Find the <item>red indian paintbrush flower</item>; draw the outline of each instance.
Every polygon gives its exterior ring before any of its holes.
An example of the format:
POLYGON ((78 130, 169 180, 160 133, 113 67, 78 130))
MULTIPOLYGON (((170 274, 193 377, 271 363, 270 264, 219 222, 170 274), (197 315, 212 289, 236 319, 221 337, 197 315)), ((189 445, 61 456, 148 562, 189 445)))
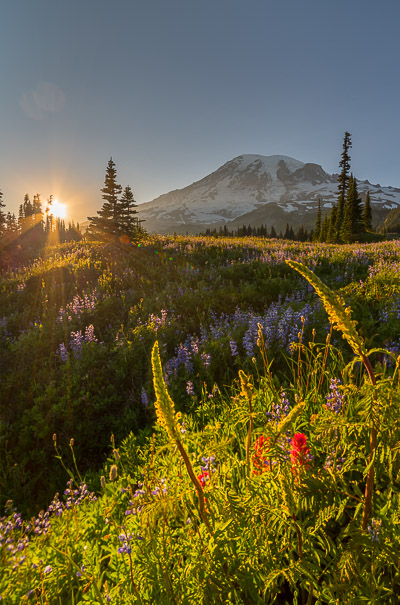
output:
POLYGON ((267 464, 266 455, 269 450, 269 438, 261 434, 256 441, 254 446, 255 452, 252 458, 253 463, 254 467, 253 474, 261 474, 264 470, 269 470, 269 468, 265 468, 267 464))
POLYGON ((307 444, 307 438, 305 434, 301 433, 296 433, 291 440, 290 458, 291 460, 293 470, 300 467, 303 467, 307 470, 309 470, 310 460, 311 459, 310 450, 307 444))
POLYGON ((209 472, 207 471, 202 471, 197 477, 202 487, 205 488, 207 481, 211 480, 210 479, 209 472))

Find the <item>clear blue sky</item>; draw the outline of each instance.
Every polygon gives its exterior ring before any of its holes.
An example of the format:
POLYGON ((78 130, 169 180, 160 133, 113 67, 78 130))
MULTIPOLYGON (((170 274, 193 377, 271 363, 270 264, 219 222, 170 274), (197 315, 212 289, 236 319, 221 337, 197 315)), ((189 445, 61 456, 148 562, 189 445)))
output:
POLYGON ((303 161, 320 163, 328 172, 337 172, 344 130, 353 133, 352 168, 358 178, 400 187, 400 119, 400 1, 394 0, 101 0, 2 0, 0 23, 0 185, 8 210, 17 211, 25 193, 40 193, 43 201, 51 194, 69 205, 69 215, 81 221, 101 207, 101 193, 107 161, 111 155, 116 163, 120 184, 131 186, 139 203, 196 181, 234 157, 243 153, 288 155, 303 161))

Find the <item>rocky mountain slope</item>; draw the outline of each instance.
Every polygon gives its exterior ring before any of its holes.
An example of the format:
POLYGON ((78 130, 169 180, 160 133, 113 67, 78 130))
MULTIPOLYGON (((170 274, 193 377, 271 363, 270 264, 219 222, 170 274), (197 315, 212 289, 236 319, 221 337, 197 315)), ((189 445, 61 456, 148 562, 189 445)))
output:
MULTIPOLYGON (((208 228, 217 228, 225 225, 230 229, 235 229, 243 224, 255 226, 266 225, 269 229, 273 224, 277 231, 284 230, 287 222, 295 228, 301 224, 309 228, 315 224, 316 212, 320 197, 323 213, 328 213, 336 198, 337 190, 337 174, 327 174, 320 165, 312 163, 304 163, 291 157, 279 155, 268 156, 254 155, 242 155, 231 160, 206 177, 184 188, 169 192, 151 201, 138 206, 139 218, 145 221, 144 226, 148 232, 171 233, 199 233, 208 228)), ((382 187, 378 184, 374 185, 366 181, 358 181, 359 193, 363 199, 368 189, 370 192, 374 221, 380 223, 389 210, 400 207, 400 188, 382 187)))

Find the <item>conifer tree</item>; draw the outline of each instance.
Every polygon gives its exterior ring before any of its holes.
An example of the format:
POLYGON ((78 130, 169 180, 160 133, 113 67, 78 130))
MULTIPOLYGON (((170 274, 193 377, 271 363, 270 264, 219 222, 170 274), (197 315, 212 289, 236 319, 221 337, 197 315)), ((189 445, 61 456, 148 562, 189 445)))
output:
POLYGON ((370 199, 370 195, 369 191, 367 191, 366 198, 364 206, 363 215, 363 225, 364 231, 372 231, 372 213, 370 199))
POLYGON ((329 226, 329 222, 328 217, 326 214, 322 222, 321 227, 319 242, 324 242, 328 239, 327 238, 329 226))
POLYGON ((356 179, 351 175, 350 177, 343 218, 342 227, 340 233, 340 237, 343 242, 350 243, 356 241, 363 231, 362 216, 362 204, 358 194, 356 179))
POLYGON ((336 204, 333 204, 330 215, 329 219, 329 223, 327 235, 327 240, 325 240, 329 243, 336 243, 337 239, 336 225, 337 221, 337 214, 338 210, 336 204))
POLYGON ((53 217, 52 211, 53 195, 50 195, 48 199, 47 198, 46 212, 45 210, 46 215, 45 228, 44 227, 45 232, 47 235, 51 233, 52 233, 55 228, 54 215, 53 217))
POLYGON ((33 225, 33 207, 28 194, 25 194, 23 203, 19 209, 19 221, 20 229, 21 233, 25 233, 31 229, 33 225))
POLYGON ((318 198, 318 206, 316 222, 313 238, 314 241, 318 242, 320 237, 322 220, 321 207, 321 200, 322 199, 318 198))
POLYGON ((107 235, 118 236, 121 232, 120 226, 121 218, 121 210, 119 198, 123 188, 117 182, 117 174, 115 164, 110 157, 106 170, 105 181, 104 186, 101 190, 102 193, 103 205, 101 209, 97 211, 98 217, 87 217, 90 222, 89 227, 89 232, 95 234, 102 236, 107 235))
POLYGON ((43 229, 43 214, 41 202, 40 198, 40 194, 36 194, 33 199, 32 208, 33 222, 37 231, 42 233, 43 229))
POLYGON ((6 218, 6 227, 7 233, 12 234, 18 234, 18 223, 16 217, 14 213, 8 212, 6 218))
POLYGON ((338 203, 337 208, 336 231, 339 236, 342 229, 342 224, 344 216, 344 211, 349 183, 350 159, 349 150, 352 145, 350 133, 346 131, 344 135, 343 148, 339 165, 341 169, 338 179, 338 203))
POLYGON ((271 227, 270 234, 270 238, 277 238, 276 230, 275 229, 273 225, 271 227))
POLYGON ((119 223, 119 227, 122 233, 130 237, 134 236, 138 230, 138 221, 136 208, 136 204, 131 187, 127 186, 124 190, 122 196, 120 200, 120 209, 121 215, 119 223))

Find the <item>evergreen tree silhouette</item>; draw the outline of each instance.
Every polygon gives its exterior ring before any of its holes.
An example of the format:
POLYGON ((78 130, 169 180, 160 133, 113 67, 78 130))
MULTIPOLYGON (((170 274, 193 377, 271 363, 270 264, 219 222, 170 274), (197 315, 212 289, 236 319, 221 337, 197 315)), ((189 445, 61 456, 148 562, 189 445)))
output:
POLYGON ((364 206, 363 215, 363 227, 365 231, 372 231, 372 212, 370 199, 370 195, 369 191, 367 191, 366 198, 364 206))
POLYGON ((320 241, 321 226, 322 222, 321 205, 321 200, 322 199, 318 198, 318 207, 316 221, 315 228, 313 236, 314 241, 320 241))
POLYGON ((131 187, 127 186, 124 190, 120 202, 120 211, 119 228, 121 235, 125 235, 131 238, 137 233, 139 221, 137 215, 136 205, 131 187))
POLYGON ((103 205, 101 209, 97 211, 98 217, 87 217, 90 222, 88 230, 91 234, 95 234, 101 237, 107 236, 119 236, 121 233, 121 220, 122 216, 119 198, 123 189, 117 182, 117 174, 115 164, 111 157, 107 165, 104 186, 101 190, 102 193, 103 205))
POLYGON ((342 229, 342 224, 344 217, 344 212, 350 177, 349 178, 350 164, 350 159, 349 150, 352 145, 350 133, 346 131, 344 135, 343 148, 339 165, 341 169, 338 179, 338 201, 337 208, 336 231, 339 237, 342 229))
POLYGON ((351 175, 350 177, 343 218, 341 231, 340 232, 340 237, 343 242, 348 243, 355 242, 363 231, 362 216, 363 209, 362 208, 362 204, 358 194, 356 179, 351 175))

